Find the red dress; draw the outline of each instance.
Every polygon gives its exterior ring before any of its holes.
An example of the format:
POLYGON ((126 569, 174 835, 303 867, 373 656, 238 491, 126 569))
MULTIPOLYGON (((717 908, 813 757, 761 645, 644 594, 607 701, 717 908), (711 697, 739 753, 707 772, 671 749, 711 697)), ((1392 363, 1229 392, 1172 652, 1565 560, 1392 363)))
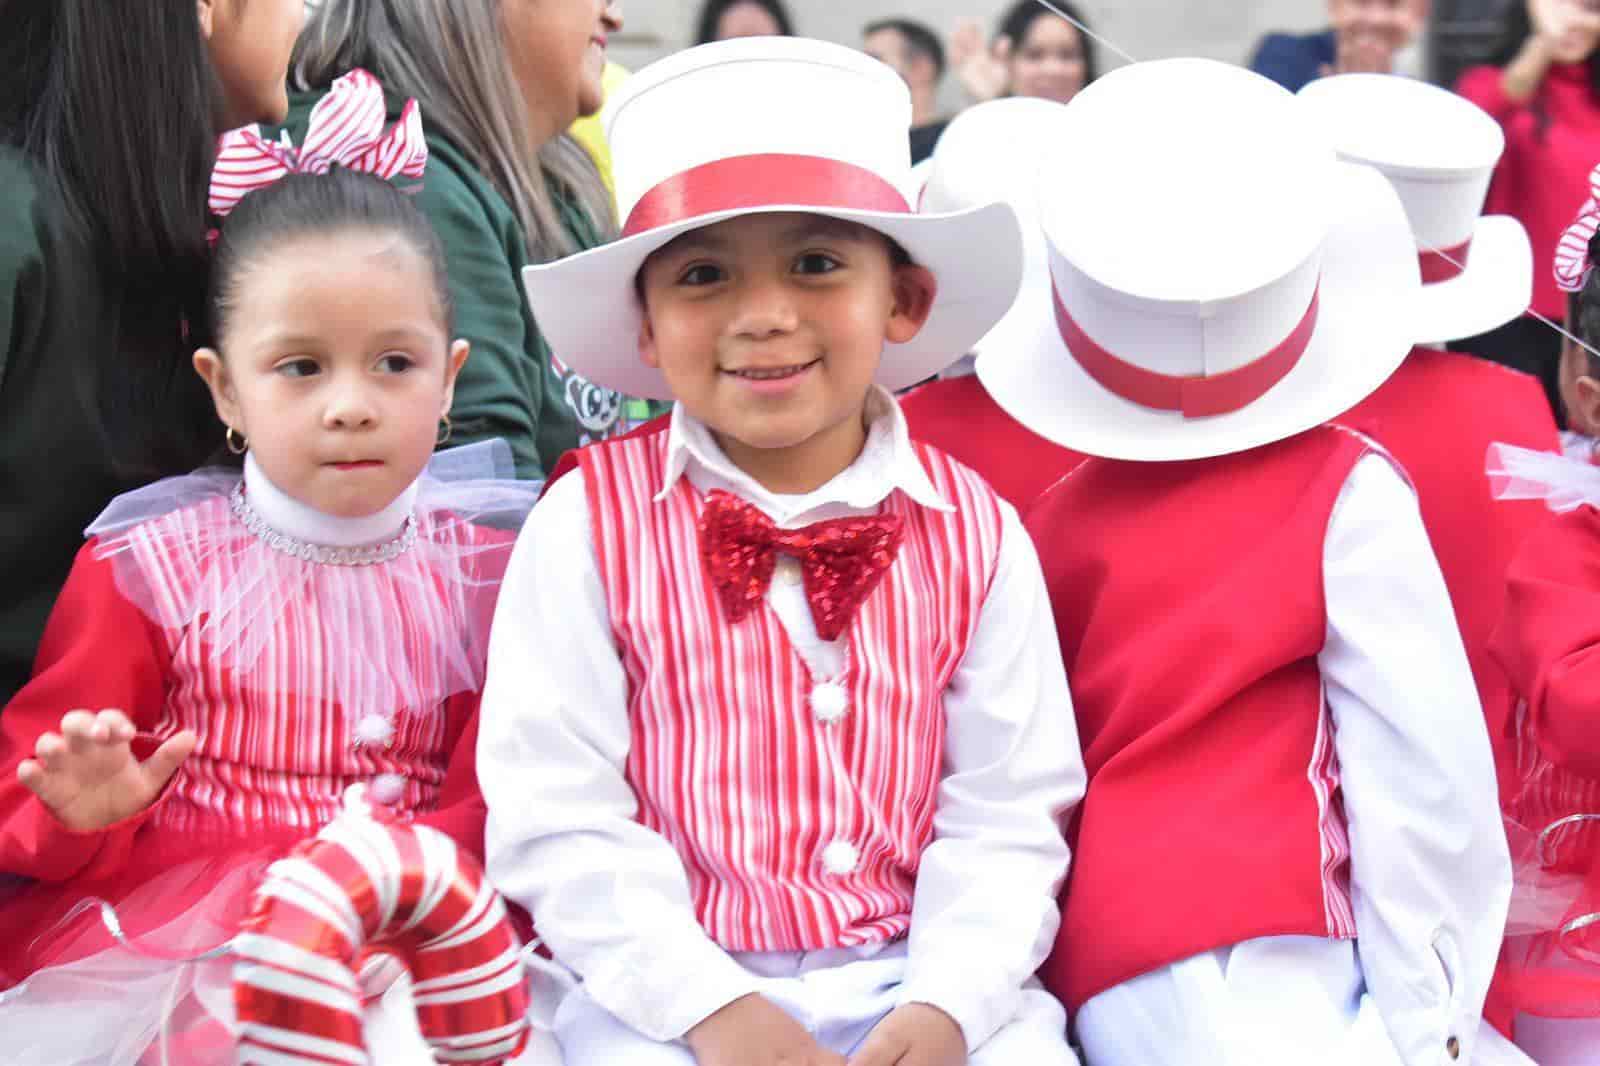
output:
MULTIPOLYGON (((495 595, 516 534, 472 522, 438 505, 449 486, 430 494, 427 479, 405 533, 380 549, 343 552, 304 545, 265 529, 230 476, 210 472, 162 483, 162 489, 185 506, 93 537, 81 551, 44 634, 34 676, 0 715, 0 873, 27 878, 0 906, 0 988, 23 983, 0 997, 0 1029, 45 1042, 23 1046, 23 1061, 134 1063, 158 1024, 179 1029, 221 1014, 231 961, 191 966, 170 960, 217 948, 236 931, 265 866, 334 818, 350 785, 368 784, 374 797, 441 830, 481 859, 485 808, 474 777, 476 715, 495 595), (16 777, 16 765, 74 708, 120 708, 135 722, 143 753, 184 728, 197 733, 198 746, 149 809, 96 833, 69 831, 16 777), (117 943, 98 903, 110 904, 132 947, 117 943), (85 1018, 69 1027, 47 1012, 78 1003, 85 1018), (101 1001, 107 986, 124 991, 101 1001)), ((526 509, 533 487, 510 489, 526 509)))

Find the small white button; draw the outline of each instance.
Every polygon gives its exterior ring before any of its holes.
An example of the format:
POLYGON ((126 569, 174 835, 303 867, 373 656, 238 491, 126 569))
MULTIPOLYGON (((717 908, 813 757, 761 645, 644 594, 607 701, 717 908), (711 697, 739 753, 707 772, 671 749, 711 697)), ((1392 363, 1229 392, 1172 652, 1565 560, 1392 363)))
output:
POLYGON ((817 719, 826 724, 834 723, 844 717, 849 708, 849 696, 844 687, 836 682, 829 681, 815 685, 810 694, 810 706, 817 719))
POLYGON ((799 584, 802 580, 802 570, 800 562, 796 558, 785 555, 779 557, 776 564, 775 571, 776 580, 785 585, 792 585, 799 584))
POLYGON ((356 738, 358 743, 386 747, 390 746, 394 740, 395 728, 393 722, 381 714, 373 713, 360 718, 356 726, 356 738))
POLYGON ((836 840, 826 846, 822 855, 824 868, 831 874, 842 876, 854 872, 859 864, 860 858, 859 850, 850 841, 836 840))
POLYGON ((403 798, 406 790, 407 780, 402 774, 387 773, 378 776, 372 781, 369 794, 375 802, 388 806, 397 805, 403 798))

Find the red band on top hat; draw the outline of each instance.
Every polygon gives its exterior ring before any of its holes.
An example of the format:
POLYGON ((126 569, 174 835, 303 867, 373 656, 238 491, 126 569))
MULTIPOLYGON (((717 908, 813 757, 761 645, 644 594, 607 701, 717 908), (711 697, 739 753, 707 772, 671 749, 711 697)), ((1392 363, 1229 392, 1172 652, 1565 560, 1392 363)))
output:
POLYGON ((872 171, 837 160, 806 155, 766 154, 721 159, 680 173, 650 189, 633 208, 620 235, 625 238, 717 212, 791 205, 806 208, 822 208, 908 214, 912 211, 900 190, 872 171))
POLYGON ((1058 290, 1052 289, 1059 331, 1073 358, 1097 383, 1115 394, 1147 408, 1180 412, 1186 418, 1208 417, 1237 411, 1264 395, 1296 366, 1309 344, 1318 318, 1320 291, 1314 293, 1305 315, 1286 339, 1254 361, 1217 375, 1177 376, 1152 371, 1123 360, 1091 340, 1066 309, 1058 290))
POLYGON ((1463 275, 1472 243, 1470 239, 1454 247, 1432 251, 1423 251, 1419 253, 1422 283, 1426 285, 1450 280, 1463 275))

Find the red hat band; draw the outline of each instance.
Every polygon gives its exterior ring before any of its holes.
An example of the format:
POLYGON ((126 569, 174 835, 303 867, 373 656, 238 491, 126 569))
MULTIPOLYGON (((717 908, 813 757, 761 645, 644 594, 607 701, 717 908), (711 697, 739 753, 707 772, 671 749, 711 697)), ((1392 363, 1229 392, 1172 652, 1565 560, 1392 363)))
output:
POLYGON ((835 159, 808 155, 760 154, 721 159, 683 171, 654 186, 640 198, 629 215, 620 236, 626 238, 721 212, 781 207, 910 214, 912 209, 901 192, 891 183, 870 170, 835 159))

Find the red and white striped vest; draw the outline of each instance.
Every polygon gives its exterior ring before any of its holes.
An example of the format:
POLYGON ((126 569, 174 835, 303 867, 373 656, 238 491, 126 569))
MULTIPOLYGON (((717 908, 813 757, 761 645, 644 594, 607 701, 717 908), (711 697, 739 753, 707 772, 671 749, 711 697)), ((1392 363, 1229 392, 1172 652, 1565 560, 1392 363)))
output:
POLYGON ((717 943, 733 951, 800 951, 887 941, 907 931, 920 854, 932 840, 944 736, 943 695, 966 652, 997 568, 1001 536, 998 500, 980 477, 931 448, 915 446, 935 488, 956 510, 940 514, 894 491, 882 510, 904 516, 906 535, 894 564, 850 624, 845 672, 834 680, 849 697, 844 715, 813 710, 811 692, 827 679, 813 678, 769 604, 736 625, 727 622, 699 559, 697 523, 705 501, 685 476, 660 503, 669 437, 661 432, 596 445, 581 452, 595 549, 615 635, 629 680, 632 742, 625 773, 639 800, 638 820, 673 843, 685 865, 699 921, 717 943))

